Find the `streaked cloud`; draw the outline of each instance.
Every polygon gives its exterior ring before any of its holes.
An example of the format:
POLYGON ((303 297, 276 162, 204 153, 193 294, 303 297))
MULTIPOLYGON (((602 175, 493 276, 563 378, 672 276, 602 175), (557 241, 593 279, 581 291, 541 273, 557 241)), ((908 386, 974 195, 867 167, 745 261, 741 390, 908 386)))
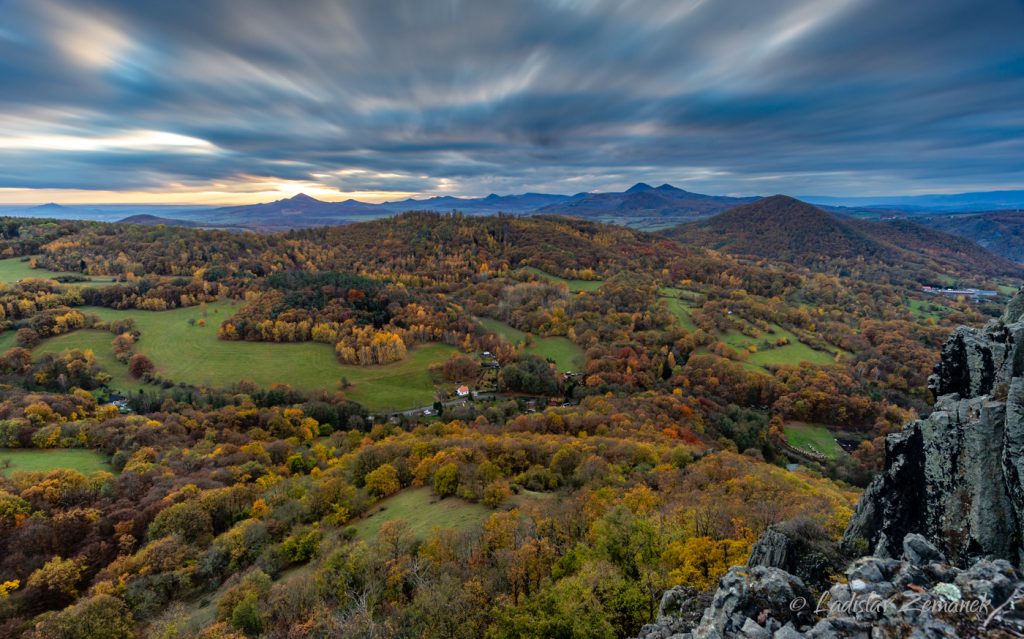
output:
POLYGON ((386 199, 428 194, 587 190, 625 187, 638 180, 664 182, 704 192, 857 194, 1024 188, 1024 7, 1013 0, 910 0, 896 4, 879 0, 536 0, 352 1, 167 3, 150 0, 0 0, 0 200, 98 200, 249 201, 306 190, 320 197, 386 199))

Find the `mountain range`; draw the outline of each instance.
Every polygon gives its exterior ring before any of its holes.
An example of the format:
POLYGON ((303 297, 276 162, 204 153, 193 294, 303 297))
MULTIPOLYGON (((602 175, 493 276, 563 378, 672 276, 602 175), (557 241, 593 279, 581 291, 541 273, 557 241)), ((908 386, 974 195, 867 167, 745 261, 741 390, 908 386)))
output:
POLYGON ((449 196, 371 203, 351 199, 341 202, 326 202, 304 194, 267 203, 222 207, 103 205, 69 206, 52 203, 33 207, 2 207, 0 213, 22 216, 207 227, 263 231, 276 231, 365 221, 411 210, 459 211, 467 215, 561 215, 628 226, 657 232, 731 211, 730 215, 703 225, 688 226, 672 231, 679 237, 705 234, 709 243, 725 246, 726 237, 718 226, 736 227, 729 250, 752 249, 776 237, 785 241, 771 247, 787 254, 803 251, 819 256, 824 254, 810 247, 825 245, 846 255, 888 251, 894 236, 908 242, 913 235, 920 241, 925 227, 944 232, 930 239, 948 248, 949 234, 972 240, 1003 257, 1024 263, 1024 213, 1007 209, 1024 206, 1024 191, 860 198, 808 197, 816 212, 830 214, 828 228, 822 228, 823 219, 810 215, 791 201, 770 199, 765 208, 749 208, 762 198, 700 194, 666 184, 655 187, 642 182, 620 192, 583 192, 572 195, 530 193, 469 198, 449 196), (899 236, 897 220, 914 220, 916 232, 899 236), (765 227, 760 215, 780 208, 793 216, 770 215, 773 226, 765 227), (889 226, 871 227, 857 217, 879 219, 889 226), (974 212, 963 213, 971 207, 982 207, 974 212), (741 220, 749 230, 739 229, 741 220))
POLYGON ((683 219, 692 219, 721 212, 738 205, 755 201, 756 197, 739 198, 693 193, 665 184, 657 187, 639 183, 622 192, 579 193, 571 196, 535 193, 501 196, 493 194, 480 198, 465 198, 442 196, 422 200, 412 199, 374 204, 350 199, 342 202, 325 202, 303 194, 269 203, 218 208, 202 212, 203 222, 265 230, 274 230, 348 223, 380 217, 411 210, 449 211, 456 210, 469 215, 488 215, 501 213, 517 215, 533 214, 560 215, 652 228, 669 226, 683 219))

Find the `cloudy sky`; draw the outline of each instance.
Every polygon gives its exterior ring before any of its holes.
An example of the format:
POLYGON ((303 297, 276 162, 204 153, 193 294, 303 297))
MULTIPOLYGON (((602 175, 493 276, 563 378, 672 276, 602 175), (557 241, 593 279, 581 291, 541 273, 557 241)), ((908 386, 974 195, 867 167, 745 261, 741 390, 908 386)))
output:
POLYGON ((867 195, 1024 188, 1024 2, 1017 0, 219 0, 194 1, 0 0, 0 203, 59 202, 229 203, 262 201, 303 192, 325 199, 379 200, 442 194, 476 196, 492 192, 618 190, 640 180, 710 193, 867 195))

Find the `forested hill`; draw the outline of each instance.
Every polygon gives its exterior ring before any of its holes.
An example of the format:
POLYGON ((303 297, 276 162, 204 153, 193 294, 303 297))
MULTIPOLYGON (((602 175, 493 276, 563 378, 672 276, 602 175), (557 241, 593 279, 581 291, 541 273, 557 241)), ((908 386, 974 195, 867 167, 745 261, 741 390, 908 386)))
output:
POLYGON ((739 256, 774 259, 823 272, 850 273, 870 273, 872 277, 886 276, 890 279, 936 283, 941 274, 968 277, 1013 276, 1020 273, 1020 267, 968 240, 901 220, 878 222, 841 217, 791 197, 777 195, 737 207, 708 219, 680 225, 666 232, 668 236, 688 245, 717 249, 739 256))

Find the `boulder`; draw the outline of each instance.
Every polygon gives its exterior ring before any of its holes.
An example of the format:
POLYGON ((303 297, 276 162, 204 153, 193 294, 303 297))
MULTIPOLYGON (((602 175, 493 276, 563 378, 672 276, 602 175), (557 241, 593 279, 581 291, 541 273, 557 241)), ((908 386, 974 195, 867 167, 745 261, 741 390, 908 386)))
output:
POLYGON ((752 619, 759 626, 766 629, 770 626, 780 627, 791 621, 797 624, 809 621, 810 606, 794 606, 794 602, 811 602, 811 594, 800 579, 778 568, 758 566, 753 568, 734 567, 723 576, 709 608, 705 611, 700 623, 693 631, 693 639, 716 639, 740 635, 745 625, 752 630, 747 621, 752 619))

